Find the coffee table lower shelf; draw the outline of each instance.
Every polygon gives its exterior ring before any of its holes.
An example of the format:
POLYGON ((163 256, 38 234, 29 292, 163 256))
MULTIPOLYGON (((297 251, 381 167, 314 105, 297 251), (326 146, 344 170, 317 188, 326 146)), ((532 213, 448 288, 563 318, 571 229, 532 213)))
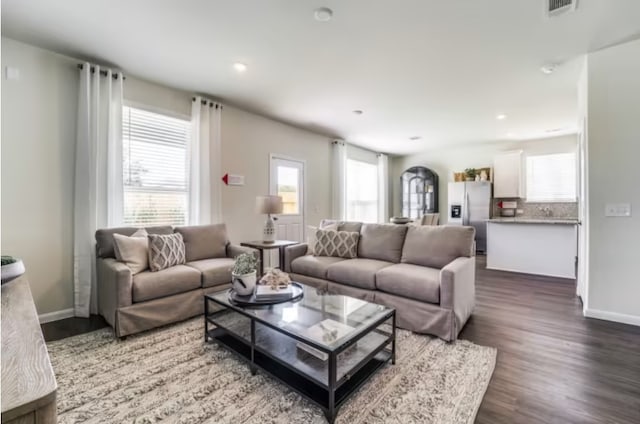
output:
POLYGON ((252 363, 251 356, 251 343, 238 337, 221 327, 217 327, 207 332, 208 338, 236 354, 243 360, 248 363, 253 374, 255 366, 284 384, 321 408, 330 423, 334 422, 336 412, 350 396, 383 366, 392 360, 392 351, 383 349, 378 352, 346 381, 335 390, 335 406, 331 409, 329 401, 329 390, 311 379, 271 358, 268 354, 255 347, 254 352, 254 358, 252 363), (335 410, 332 415, 330 409, 335 410))

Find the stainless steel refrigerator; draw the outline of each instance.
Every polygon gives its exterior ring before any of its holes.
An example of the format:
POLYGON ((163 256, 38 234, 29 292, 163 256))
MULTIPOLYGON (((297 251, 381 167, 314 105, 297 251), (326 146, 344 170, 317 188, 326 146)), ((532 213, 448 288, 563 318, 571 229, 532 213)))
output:
POLYGON ((490 218, 491 206, 492 187, 491 182, 451 182, 448 186, 448 225, 464 225, 476 227, 476 251, 478 251, 486 253, 486 220, 490 218))

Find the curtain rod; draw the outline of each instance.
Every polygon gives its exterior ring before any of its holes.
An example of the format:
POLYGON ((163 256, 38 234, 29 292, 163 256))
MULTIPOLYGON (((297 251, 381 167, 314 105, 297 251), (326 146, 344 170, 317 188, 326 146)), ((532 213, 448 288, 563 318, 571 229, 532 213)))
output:
MULTIPOLYGON (((214 107, 214 105, 216 109, 218 108, 223 109, 223 105, 215 102, 204 99, 202 99, 201 102, 202 105, 207 105, 208 103, 210 107, 214 107)), ((194 97, 193 96, 192 101, 196 101, 197 99, 198 98, 194 97)))
MULTIPOLYGON (((101 70, 100 73, 101 75, 106 76, 107 76, 107 71, 103 70, 101 70)), ((78 64, 77 66, 81 71, 84 67, 84 64, 78 64)), ((118 77, 118 73, 113 73, 112 75, 113 79, 117 79, 118 77)), ((95 72, 95 67, 93 66, 91 66, 90 70, 92 74, 93 73, 95 72)), ((126 80, 126 78, 123 74, 121 79, 126 80)))

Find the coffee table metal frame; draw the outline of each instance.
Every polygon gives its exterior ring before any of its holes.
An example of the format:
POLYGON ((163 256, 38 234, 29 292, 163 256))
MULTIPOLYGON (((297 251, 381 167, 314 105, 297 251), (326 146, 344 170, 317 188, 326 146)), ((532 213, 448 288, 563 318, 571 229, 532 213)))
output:
MULTIPOLYGON (((341 345, 332 350, 311 341, 245 312, 245 307, 222 303, 210 295, 204 295, 204 302, 204 338, 205 342, 212 341, 233 352, 241 359, 249 364, 250 372, 254 375, 260 369, 321 408, 330 424, 334 423, 338 410, 352 394, 382 367, 389 362, 396 364, 396 318, 395 309, 390 308, 388 312, 380 318, 361 328, 341 345), (328 355, 328 384, 323 383, 294 367, 285 360, 275 356, 270 352, 256 344, 256 322, 290 338, 314 347, 328 355), (373 350, 354 366, 341 379, 337 380, 338 355, 372 331, 388 336, 387 340, 373 350), (229 309, 250 319, 250 341, 216 322, 216 317, 229 312, 229 309), (391 332, 386 334, 377 328, 391 319, 391 332), (210 301, 223 308, 212 311, 210 307, 210 301), (210 324, 215 325, 213 329, 208 328, 210 324)), ((266 309, 274 306, 260 306, 251 308, 266 309)))

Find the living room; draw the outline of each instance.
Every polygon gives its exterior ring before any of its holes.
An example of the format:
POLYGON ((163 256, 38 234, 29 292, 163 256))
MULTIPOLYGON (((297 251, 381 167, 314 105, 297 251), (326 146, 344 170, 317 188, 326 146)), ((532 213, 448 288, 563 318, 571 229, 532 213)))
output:
MULTIPOLYGON (((533 1, 525 5, 504 0, 439 2, 328 1, 319 3, 272 1, 151 3, 18 0, 2 2, 2 253, 21 260, 26 275, 3 285, 3 359, 10 320, 5 294, 12 283, 26 282, 53 379, 58 422, 186 421, 203 422, 317 422, 449 422, 640 422, 640 294, 635 267, 640 223, 632 207, 640 202, 635 161, 640 155, 636 126, 640 94, 640 6, 633 1, 533 1), (380 335, 394 328, 379 354, 388 354, 385 364, 373 370, 332 410, 261 367, 253 377, 244 363, 202 334, 202 296, 213 296, 204 283, 188 295, 198 313, 175 306, 131 311, 157 295, 129 288, 129 306, 112 308, 99 298, 97 267, 115 260, 114 253, 102 257, 95 231, 118 227, 176 227, 189 251, 190 226, 225 224, 225 290, 230 286, 235 257, 251 246, 266 270, 278 267, 303 286, 326 289, 343 303, 344 315, 364 301, 363 311, 378 305, 387 313, 380 335), (313 249, 328 233, 359 233, 359 248, 339 259, 378 261, 436 269, 437 291, 397 291, 395 280, 411 276, 377 268, 373 287, 337 263, 317 265, 313 249), (485 218, 465 219, 469 209, 454 187, 489 185, 485 218), (420 239, 407 251, 414 232, 450 231, 434 246, 420 239), (122 373, 91 361, 92 354, 122 360, 122 373), (407 176, 424 178, 417 208, 413 202, 407 176), (262 242, 270 237, 293 242, 289 247, 262 242), (197 351, 177 351, 176 337, 197 351), (456 292, 448 289, 445 275, 458 282, 456 292), (162 142, 140 144, 142 133, 162 142), (265 196, 281 196, 275 209, 265 196), (180 392, 193 381, 191 398, 180 392), (83 151, 79 140, 96 140, 83 151), (168 365, 153 371, 150 360, 168 365), (101 376, 92 389, 89 375, 101 376), (197 358, 189 367, 179 358, 197 358), (463 229, 474 231, 472 245, 463 229)), ((12 399, 11 373, 2 359, 2 399, 12 399)), ((3 400, 3 422, 20 416, 7 411, 3 400)), ((306 293, 300 305, 314 302, 315 291, 306 293)), ((167 301, 176 293, 165 292, 154 299, 167 301)))

